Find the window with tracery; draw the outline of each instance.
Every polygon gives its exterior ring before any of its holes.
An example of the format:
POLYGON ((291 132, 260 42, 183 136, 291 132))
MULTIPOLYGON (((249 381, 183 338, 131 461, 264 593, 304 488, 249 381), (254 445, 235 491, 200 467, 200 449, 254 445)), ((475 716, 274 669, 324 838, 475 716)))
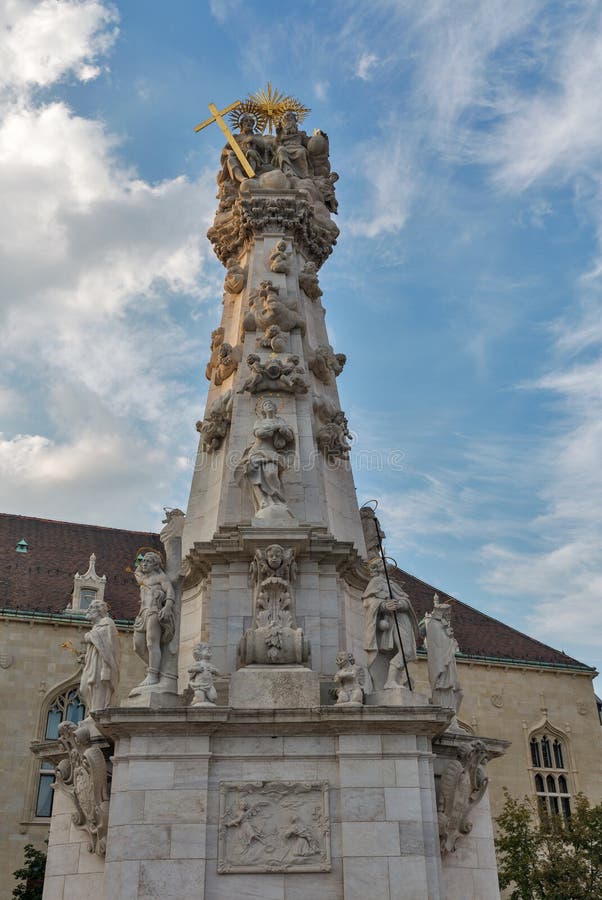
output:
MULTIPOLYGON (((79 696, 77 687, 72 686, 54 698, 45 718, 43 740, 58 740, 58 728, 62 721, 70 721, 77 724, 85 717, 86 709, 79 696)), ((50 817, 52 813, 53 797, 54 793, 51 786, 54 781, 54 768, 49 761, 41 759, 38 773, 35 806, 35 817, 50 817)))
POLYGON ((566 749, 559 737, 544 732, 531 738, 530 743, 531 762, 534 770, 534 777, 535 789, 540 812, 546 814, 562 815, 566 820, 571 816, 571 810, 570 793, 565 761, 566 749))

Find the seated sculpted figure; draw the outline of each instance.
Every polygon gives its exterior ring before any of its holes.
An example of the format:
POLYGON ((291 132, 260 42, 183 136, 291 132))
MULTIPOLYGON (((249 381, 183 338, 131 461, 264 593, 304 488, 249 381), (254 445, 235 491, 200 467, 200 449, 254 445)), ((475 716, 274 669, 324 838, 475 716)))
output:
POLYGON ((309 138, 305 132, 298 129, 297 116, 292 110, 288 110, 282 116, 276 129, 275 158, 276 164, 285 175, 290 175, 302 178, 307 178, 313 173, 307 148, 309 138))
MULTIPOLYGON (((240 146, 254 171, 257 172, 263 164, 263 142, 261 136, 255 133, 255 118, 249 114, 243 114, 240 119, 240 133, 233 136, 240 146)), ((218 176, 218 182, 220 186, 227 181, 240 182, 248 178, 230 144, 226 144, 222 151, 221 160, 222 167, 218 176)))

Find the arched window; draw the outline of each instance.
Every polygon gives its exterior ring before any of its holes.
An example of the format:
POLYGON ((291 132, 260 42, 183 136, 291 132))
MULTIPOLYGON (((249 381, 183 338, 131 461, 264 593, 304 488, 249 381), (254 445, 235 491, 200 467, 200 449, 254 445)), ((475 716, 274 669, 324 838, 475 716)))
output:
MULTIPOLYGON (((43 726, 42 740, 58 740, 58 728, 62 721, 70 721, 77 724, 85 717, 86 709, 79 696, 77 686, 71 686, 53 698, 51 705, 47 710, 43 726)), ((49 761, 41 758, 37 775, 37 781, 34 813, 36 817, 50 817, 52 813, 53 798, 54 794, 51 786, 54 781, 54 767, 49 761)))
POLYGON ((571 814, 570 794, 567 776, 565 772, 565 755, 563 745, 565 740, 547 732, 547 729, 533 736, 529 743, 531 761, 534 772, 535 791, 540 813, 560 815, 568 819, 571 814))

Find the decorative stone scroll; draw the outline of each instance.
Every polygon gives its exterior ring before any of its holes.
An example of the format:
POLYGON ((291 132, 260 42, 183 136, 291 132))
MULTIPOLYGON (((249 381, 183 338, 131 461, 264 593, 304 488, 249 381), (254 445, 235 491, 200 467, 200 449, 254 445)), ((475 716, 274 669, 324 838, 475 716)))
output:
POLYGON ((244 783, 220 783, 220 805, 218 835, 218 856, 217 869, 220 874, 274 872, 298 873, 309 872, 327 872, 331 870, 330 833, 328 782, 279 782, 259 781, 244 783))
POLYGON ((255 394, 266 391, 277 391, 287 393, 307 393, 308 385, 303 376, 304 370, 300 364, 300 358, 296 355, 290 355, 283 360, 279 358, 271 358, 264 363, 257 354, 248 354, 247 363, 252 373, 245 381, 240 389, 239 393, 249 392, 255 394))
POLYGON ((205 419, 196 423, 196 428, 201 436, 203 449, 208 452, 216 452, 221 447, 231 423, 233 398, 231 389, 213 402, 207 411, 205 419))
POLYGON ((455 851, 457 842, 461 836, 469 834, 472 829, 472 824, 468 817, 472 809, 483 797, 487 789, 488 779, 485 773, 485 768, 489 757, 487 749, 482 741, 476 740, 458 746, 456 758, 450 761, 442 773, 437 791, 438 824, 441 850, 442 855, 455 851))
POLYGON ((335 353, 331 345, 321 344, 308 353, 308 366, 317 379, 326 384, 331 384, 338 375, 342 372, 347 359, 346 355, 342 353, 335 353))
POLYGON ((244 633, 238 648, 239 661, 242 666, 253 664, 289 665, 305 663, 309 656, 309 644, 295 620, 295 604, 293 586, 298 574, 293 550, 284 548, 278 544, 273 544, 264 549, 257 549, 250 565, 249 575, 253 590, 253 627, 244 633))
POLYGON ((109 794, 107 768, 105 759, 102 749, 91 741, 90 728, 67 721, 58 726, 59 745, 68 755, 57 764, 54 788, 62 792, 69 800, 74 809, 72 816, 73 824, 88 835, 87 850, 100 856, 105 856, 109 808, 109 794))

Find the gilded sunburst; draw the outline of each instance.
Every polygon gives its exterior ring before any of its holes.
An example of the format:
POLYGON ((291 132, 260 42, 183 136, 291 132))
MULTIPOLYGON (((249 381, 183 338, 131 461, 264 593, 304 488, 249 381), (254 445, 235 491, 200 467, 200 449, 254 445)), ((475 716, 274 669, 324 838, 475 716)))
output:
POLYGON ((295 112, 300 124, 311 111, 295 98, 273 88, 269 81, 266 89, 262 89, 250 95, 245 99, 229 114, 229 118, 234 127, 238 128, 242 115, 246 113, 250 114, 255 118, 257 131, 264 133, 267 129, 271 135, 283 113, 290 110, 295 112))

